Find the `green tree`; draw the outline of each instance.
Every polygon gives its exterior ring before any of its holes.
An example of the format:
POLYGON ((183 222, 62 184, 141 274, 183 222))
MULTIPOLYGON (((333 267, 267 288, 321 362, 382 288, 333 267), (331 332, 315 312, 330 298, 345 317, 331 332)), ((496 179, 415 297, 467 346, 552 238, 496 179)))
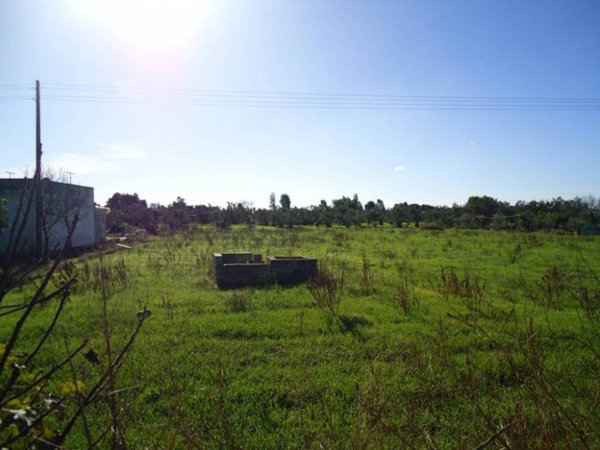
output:
POLYGON ((470 196, 465 207, 466 213, 471 215, 477 217, 480 222, 480 226, 485 227, 489 225, 493 216, 499 211, 500 204, 497 200, 488 196, 470 196))
POLYGON ((177 196, 176 200, 168 206, 168 223, 172 229, 176 229, 188 224, 191 222, 191 211, 186 202, 184 198, 177 196))
POLYGON ((401 204, 395 204, 392 208, 390 212, 390 221, 397 227, 402 227, 404 223, 410 221, 410 217, 407 203, 403 203, 401 204))
POLYGON ((340 199, 334 199, 332 202, 335 221, 342 224, 347 227, 354 225, 359 226, 362 221, 363 211, 363 207, 356 194, 355 193, 352 199, 344 196, 340 199))
POLYGON ((291 202, 290 198, 288 194, 282 194, 280 197, 280 202, 281 208, 285 210, 289 210, 291 207, 291 202))
POLYGON ((367 202, 364 206, 365 213, 365 217, 369 225, 378 224, 383 225, 385 219, 386 211, 383 201, 379 199, 375 202, 371 201, 367 202))
POLYGON ((276 198, 276 194, 273 192, 272 192, 269 197, 269 209, 274 211, 275 210, 277 209, 276 198))
POLYGON ((414 204, 410 204, 408 207, 409 214, 411 219, 414 223, 415 227, 419 228, 421 220, 422 205, 414 204))
POLYGON ((331 227, 333 222, 333 214, 331 209, 327 204, 326 200, 321 200, 319 206, 315 210, 315 225, 324 225, 327 227, 331 227))
POLYGON ((120 229, 124 229, 127 225, 135 227, 141 227, 153 233, 156 229, 156 221, 152 212, 148 207, 146 200, 140 199, 137 193, 131 194, 126 194, 116 193, 107 201, 106 205, 111 211, 108 216, 107 223, 108 227, 114 230, 120 229))

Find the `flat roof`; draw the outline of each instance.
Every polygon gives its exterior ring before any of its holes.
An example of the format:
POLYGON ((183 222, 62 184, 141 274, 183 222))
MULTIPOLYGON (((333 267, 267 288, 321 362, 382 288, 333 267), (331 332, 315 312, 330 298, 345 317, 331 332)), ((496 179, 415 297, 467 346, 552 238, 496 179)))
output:
MULTIPOLYGON (((0 178, 0 189, 12 189, 21 188, 25 182, 33 182, 33 178, 0 178)), ((93 187, 76 184, 68 183, 57 181, 51 180, 47 178, 42 179, 43 182, 55 184, 67 186, 72 186, 77 188, 90 189, 94 189, 93 187)))

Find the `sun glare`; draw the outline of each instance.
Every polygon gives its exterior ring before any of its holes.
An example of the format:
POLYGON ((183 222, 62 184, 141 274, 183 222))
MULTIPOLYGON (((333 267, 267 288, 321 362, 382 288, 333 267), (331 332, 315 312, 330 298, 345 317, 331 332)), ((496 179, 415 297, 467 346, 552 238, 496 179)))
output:
POLYGON ((81 2, 86 8, 86 13, 127 43, 148 50, 166 51, 181 47, 194 38, 207 14, 211 2, 199 0, 96 0, 92 1, 81 2))

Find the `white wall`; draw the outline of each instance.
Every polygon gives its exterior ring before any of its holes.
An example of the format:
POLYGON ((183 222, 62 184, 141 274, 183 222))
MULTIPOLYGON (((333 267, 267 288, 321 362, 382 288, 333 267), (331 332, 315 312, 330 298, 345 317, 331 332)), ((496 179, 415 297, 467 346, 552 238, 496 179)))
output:
MULTIPOLYGON (((93 247, 96 243, 95 213, 93 188, 43 180, 43 214, 46 232, 42 237, 44 241, 47 234, 48 251, 59 250, 64 245, 68 232, 68 224, 77 213, 79 217, 71 242, 71 247, 93 247)), ((15 219, 22 192, 31 181, 19 179, 7 180, 0 180, 0 196, 7 199, 8 206, 9 220, 12 226, 15 219)), ((22 239, 22 243, 19 247, 18 254, 34 253, 35 249, 35 202, 32 202, 22 239)), ((0 232, 0 253, 6 253, 11 229, 7 228, 0 232)), ((21 221, 25 211, 21 215, 21 221)))

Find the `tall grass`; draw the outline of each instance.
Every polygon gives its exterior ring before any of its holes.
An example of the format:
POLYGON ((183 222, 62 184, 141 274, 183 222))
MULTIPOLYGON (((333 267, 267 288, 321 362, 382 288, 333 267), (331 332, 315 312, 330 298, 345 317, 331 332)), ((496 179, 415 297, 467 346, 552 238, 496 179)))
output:
MULTIPOLYGON (((203 227, 134 244, 134 249, 72 263, 63 276, 76 273, 81 280, 65 307, 64 336, 71 350, 82 336, 87 336, 104 364, 106 355, 102 326, 102 267, 111 273, 106 290, 110 295, 105 303, 113 352, 127 342, 128 316, 142 301, 154 311, 146 331, 115 380, 117 407, 127 410, 116 417, 131 448, 511 448, 600 448, 599 393, 600 389, 600 240, 573 236, 449 230, 440 232, 387 228, 313 228, 280 229, 236 226, 226 229, 203 227), (304 286, 219 291, 211 280, 211 253, 246 250, 267 254, 298 254, 317 257, 323 263, 316 278, 304 286)), ((23 338, 24 348, 48 317, 48 311, 37 312, 23 338)), ((93 411, 86 415, 92 431, 109 415, 93 411)), ((79 429, 72 437, 73 448, 85 448, 85 431, 79 429)), ((25 282, 11 299, 23 298, 34 286, 25 282)), ((50 346, 55 355, 65 348, 63 343, 50 346)), ((7 330, 7 323, 0 321, 0 332, 7 330)), ((86 362, 90 376, 96 366, 86 362)))

